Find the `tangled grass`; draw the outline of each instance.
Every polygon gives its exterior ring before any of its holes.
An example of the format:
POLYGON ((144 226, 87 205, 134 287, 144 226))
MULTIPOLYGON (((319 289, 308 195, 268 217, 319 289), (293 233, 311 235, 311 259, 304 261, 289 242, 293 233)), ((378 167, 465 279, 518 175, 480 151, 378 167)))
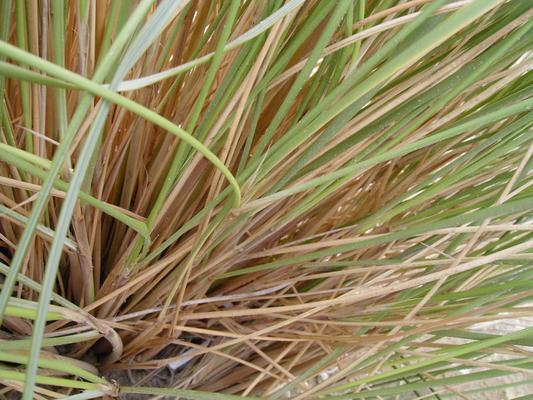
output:
POLYGON ((511 385, 525 385, 533 373, 533 327, 502 335, 477 331, 477 323, 532 316, 533 240, 533 144, 532 3, 528 0, 141 0, 137 1, 91 0, 2 0, 0 7, 0 259, 0 397, 87 399, 141 394, 197 399, 303 399, 466 398, 497 389, 489 379, 508 375, 519 376, 511 385), (109 373, 143 371, 144 379, 124 385, 111 381, 109 373), (145 383, 169 368, 172 372, 165 387, 151 387, 145 383), (471 389, 479 380, 490 384, 471 389))

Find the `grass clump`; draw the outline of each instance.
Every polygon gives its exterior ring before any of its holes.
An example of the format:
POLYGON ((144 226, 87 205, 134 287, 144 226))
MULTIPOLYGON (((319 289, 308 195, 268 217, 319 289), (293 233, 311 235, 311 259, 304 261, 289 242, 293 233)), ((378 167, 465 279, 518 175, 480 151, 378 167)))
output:
POLYGON ((509 333, 487 333, 475 328, 478 323, 531 316, 533 224, 532 152, 532 9, 529 0, 411 0, 127 1, 3 0, 0 9, 0 285, 0 397, 21 395, 25 399, 125 397, 134 394, 199 399, 263 398, 268 399, 442 398, 470 396, 499 389, 499 384, 474 386, 500 376, 514 376, 513 385, 523 387, 533 372, 533 327, 509 333), (143 370, 141 381, 118 385, 110 376, 125 376, 143 370), (160 388, 146 384, 169 369, 173 372, 160 388))

